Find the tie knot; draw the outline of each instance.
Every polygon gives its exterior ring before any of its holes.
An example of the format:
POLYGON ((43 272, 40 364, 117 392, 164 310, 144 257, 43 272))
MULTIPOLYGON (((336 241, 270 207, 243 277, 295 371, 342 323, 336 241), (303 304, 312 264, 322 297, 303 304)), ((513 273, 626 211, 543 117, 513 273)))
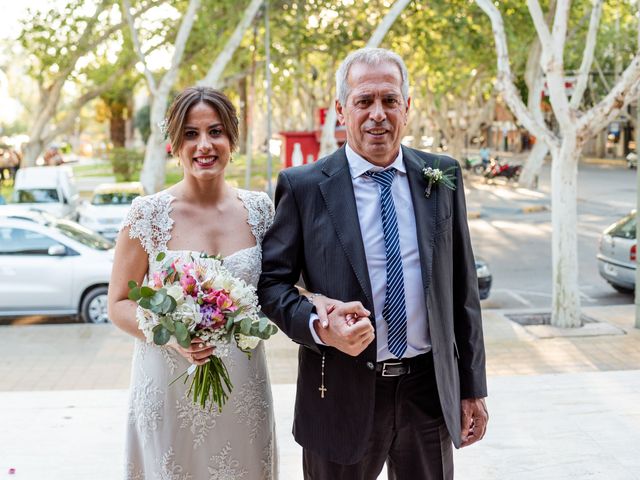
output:
POLYGON ((364 174, 371 178, 382 187, 390 188, 394 179, 396 170, 394 167, 389 169, 380 171, 368 171, 364 174))

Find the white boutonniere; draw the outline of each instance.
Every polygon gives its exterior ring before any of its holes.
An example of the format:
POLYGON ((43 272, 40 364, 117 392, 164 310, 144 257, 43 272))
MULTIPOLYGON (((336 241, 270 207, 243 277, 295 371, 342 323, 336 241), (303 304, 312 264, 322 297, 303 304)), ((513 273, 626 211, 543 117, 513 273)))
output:
POLYGON ((427 166, 422 169, 423 177, 428 183, 425 192, 425 198, 430 198, 432 187, 441 183, 446 187, 452 190, 456 190, 455 177, 455 166, 451 166, 444 170, 439 169, 439 161, 436 160, 433 167, 427 166))

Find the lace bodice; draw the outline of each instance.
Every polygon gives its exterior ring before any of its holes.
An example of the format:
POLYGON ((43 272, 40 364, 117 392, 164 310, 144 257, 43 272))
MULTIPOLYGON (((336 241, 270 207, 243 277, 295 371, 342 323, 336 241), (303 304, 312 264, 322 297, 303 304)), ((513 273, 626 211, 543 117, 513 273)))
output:
MULTIPOLYGON (((129 235, 132 239, 137 238, 148 255, 149 259, 149 274, 153 273, 158 267, 156 260, 158 253, 163 252, 169 257, 176 256, 181 256, 192 252, 188 250, 169 250, 167 246, 171 238, 171 231, 175 221, 171 217, 173 196, 166 191, 162 191, 155 194, 134 199, 131 208, 124 221, 121 228, 130 227, 129 235)), ((255 286, 258 280, 261 269, 261 244, 265 234, 273 221, 273 206, 268 196, 262 192, 254 192, 237 189, 237 195, 244 205, 248 213, 247 221, 256 240, 256 246, 242 249, 224 258, 224 265, 237 277, 255 286)))

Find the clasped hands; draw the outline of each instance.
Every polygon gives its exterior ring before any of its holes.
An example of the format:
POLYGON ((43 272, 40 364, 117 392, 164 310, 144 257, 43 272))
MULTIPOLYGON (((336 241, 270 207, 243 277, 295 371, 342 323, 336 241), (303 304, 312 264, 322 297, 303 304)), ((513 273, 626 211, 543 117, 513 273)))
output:
POLYGON ((351 356, 358 356, 375 338, 375 330, 369 318, 371 313, 359 301, 343 302, 320 295, 313 295, 312 300, 319 318, 314 324, 315 331, 321 341, 351 356))

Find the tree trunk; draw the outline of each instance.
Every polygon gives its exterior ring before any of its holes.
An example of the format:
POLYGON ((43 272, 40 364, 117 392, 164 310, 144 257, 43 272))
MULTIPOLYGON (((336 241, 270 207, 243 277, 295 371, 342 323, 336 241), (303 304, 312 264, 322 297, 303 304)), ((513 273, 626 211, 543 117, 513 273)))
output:
POLYGON ((22 166, 25 167, 35 166, 37 158, 41 154, 44 149, 44 143, 40 140, 38 135, 38 137, 34 137, 30 141, 26 143, 23 149, 23 153, 22 166))
POLYGON ((115 103, 110 106, 110 138, 112 143, 115 148, 121 148, 125 147, 126 135, 126 128, 125 109, 123 105, 115 103))
POLYGON ((537 178, 542 167, 549 149, 545 142, 538 140, 535 144, 525 163, 521 174, 519 180, 520 185, 529 188, 537 189, 537 178))
POLYGON ((155 95, 151 104, 150 117, 151 134, 147 142, 143 167, 140 178, 146 193, 154 193, 164 188, 166 173, 166 160, 167 156, 166 149, 166 140, 158 125, 163 121, 167 106, 168 92, 155 95))
POLYGON ((465 131, 459 128, 453 128, 451 137, 448 140, 448 149, 447 154, 458 161, 462 161, 462 154, 464 149, 464 145, 465 131))
POLYGON ((578 281, 577 235, 576 231, 577 219, 577 167, 581 149, 577 144, 575 135, 565 136, 559 149, 552 149, 552 167, 551 171, 552 191, 552 272, 553 284, 551 324, 558 327, 577 327, 581 326, 580 313, 580 295, 578 281))
POLYGON ((322 129, 319 157, 320 158, 330 154, 335 151, 338 147, 335 137, 335 126, 337 118, 337 114, 334 106, 332 105, 327 109, 327 113, 325 117, 325 122, 322 129))
POLYGON ((239 105, 240 109, 239 116, 240 121, 239 130, 238 153, 246 155, 246 145, 248 133, 248 111, 249 107, 248 102, 248 83, 246 77, 242 77, 239 82, 238 88, 240 96, 240 100, 239 105))

